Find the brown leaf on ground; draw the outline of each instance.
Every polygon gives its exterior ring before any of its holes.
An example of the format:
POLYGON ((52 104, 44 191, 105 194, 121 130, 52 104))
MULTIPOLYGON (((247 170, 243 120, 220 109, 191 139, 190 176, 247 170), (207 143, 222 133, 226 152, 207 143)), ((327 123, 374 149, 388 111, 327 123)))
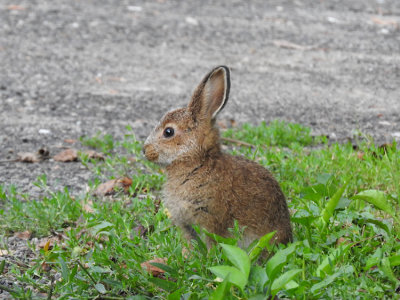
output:
POLYGON ((98 196, 102 196, 113 195, 119 189, 123 189, 125 193, 128 193, 129 189, 129 188, 132 184, 132 180, 131 179, 127 177, 122 177, 124 178, 110 180, 106 182, 99 185, 95 191, 94 194, 98 196))
POLYGON ((51 265, 45 262, 44 261, 41 265, 41 269, 46 272, 49 272, 51 269, 52 268, 51 265))
POLYGON ((20 232, 16 232, 14 233, 14 237, 16 237, 20 239, 29 240, 31 238, 32 234, 31 232, 27 230, 28 231, 20 232))
POLYGON ((55 161, 64 162, 73 162, 78 160, 78 154, 77 150, 72 148, 67 148, 69 149, 64 150, 53 157, 53 158, 55 161))
POLYGON ((339 237, 336 242, 336 246, 338 247, 343 244, 348 244, 350 243, 349 239, 348 239, 344 237, 339 237))
POLYGON ((394 19, 382 18, 375 17, 372 17, 371 19, 375 24, 385 26, 392 26, 396 27, 400 24, 394 19))
POLYGON ((75 139, 64 139, 64 142, 69 144, 73 144, 77 142, 77 140, 75 139))
POLYGON ((139 225, 133 228, 133 230, 136 234, 136 236, 138 236, 142 237, 146 236, 148 232, 147 228, 146 228, 141 224, 139 224, 139 225))
POLYGON ((41 158, 37 155, 39 154, 28 152, 21 152, 17 154, 17 158, 16 161, 28 163, 36 163, 41 161, 41 158))
POLYGON ((365 153, 361 151, 358 151, 357 154, 357 158, 361 160, 364 160, 364 157, 365 153))
POLYGON ((16 161, 30 163, 34 163, 39 162, 49 157, 49 150, 45 147, 41 148, 35 153, 27 152, 22 152, 17 154, 17 158, 16 161))
POLYGON ((165 271, 157 267, 152 265, 151 263, 157 263, 166 264, 167 260, 166 258, 154 258, 154 259, 141 263, 141 265, 142 269, 146 271, 156 277, 160 277, 159 276, 164 274, 165 272, 165 271))
POLYGON ((93 159, 104 160, 105 158, 105 156, 101 153, 99 153, 93 150, 87 150, 83 152, 85 153, 83 154, 85 154, 89 157, 87 158, 93 159))
POLYGON ((131 236, 132 240, 134 236, 146 237, 148 234, 154 232, 154 225, 150 225, 149 227, 145 227, 141 224, 140 224, 133 228, 133 230, 135 234, 132 233, 131 236))
POLYGON ((9 10, 25 10, 26 8, 24 6, 18 5, 8 5, 7 8, 9 10))
POLYGON ((83 204, 83 209, 85 212, 92 213, 94 212, 93 206, 93 202, 92 200, 88 200, 88 202, 83 204))
POLYGON ((116 95, 120 93, 116 90, 112 89, 111 89, 107 92, 112 95, 116 95))
POLYGON ((61 241, 60 237, 54 236, 50 237, 48 237, 42 238, 40 239, 37 245, 37 249, 40 249, 51 250, 56 243, 59 244, 60 244, 61 241))
POLYGON ((134 157, 128 157, 127 161, 128 159, 128 163, 130 163, 131 164, 136 162, 138 160, 134 157))

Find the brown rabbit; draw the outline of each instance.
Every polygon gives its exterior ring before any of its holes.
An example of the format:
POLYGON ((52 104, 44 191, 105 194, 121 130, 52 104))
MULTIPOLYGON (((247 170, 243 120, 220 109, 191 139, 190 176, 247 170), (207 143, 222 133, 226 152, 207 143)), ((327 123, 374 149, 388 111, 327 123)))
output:
POLYGON ((181 227, 187 238, 195 238, 196 234, 191 226, 195 224, 221 236, 229 236, 228 228, 232 228, 236 219, 240 226, 245 226, 242 245, 247 246, 254 240, 276 229, 275 241, 279 243, 286 243, 292 240, 292 233, 287 203, 279 185, 268 170, 258 164, 243 157, 233 156, 222 152, 219 139, 219 132, 215 124, 216 117, 225 105, 228 99, 230 87, 230 70, 224 66, 219 66, 206 75, 195 91, 190 102, 187 107, 171 111, 167 113, 146 140, 144 147, 145 156, 151 161, 158 163, 166 168, 167 178, 163 191, 164 197, 163 201, 171 216, 173 223, 181 227))

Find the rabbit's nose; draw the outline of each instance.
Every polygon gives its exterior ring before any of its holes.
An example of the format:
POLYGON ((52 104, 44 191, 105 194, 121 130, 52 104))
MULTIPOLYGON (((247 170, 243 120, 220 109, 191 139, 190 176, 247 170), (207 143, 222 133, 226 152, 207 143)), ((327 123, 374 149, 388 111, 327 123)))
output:
POLYGON ((157 160, 159 155, 158 154, 156 150, 153 145, 149 144, 145 144, 143 148, 144 155, 145 155, 147 159, 151 161, 155 161, 157 160))

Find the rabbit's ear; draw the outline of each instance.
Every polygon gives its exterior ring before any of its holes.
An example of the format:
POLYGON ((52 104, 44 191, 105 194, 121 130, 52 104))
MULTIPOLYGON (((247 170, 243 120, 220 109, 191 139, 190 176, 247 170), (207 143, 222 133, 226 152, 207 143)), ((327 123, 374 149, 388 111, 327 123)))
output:
POLYGON ((204 78, 196 89, 188 106, 189 111, 191 111, 192 115, 195 120, 199 120, 206 119, 211 120, 215 118, 219 111, 221 111, 228 99, 230 88, 230 72, 228 67, 224 66, 220 66, 215 68, 208 74, 204 78))

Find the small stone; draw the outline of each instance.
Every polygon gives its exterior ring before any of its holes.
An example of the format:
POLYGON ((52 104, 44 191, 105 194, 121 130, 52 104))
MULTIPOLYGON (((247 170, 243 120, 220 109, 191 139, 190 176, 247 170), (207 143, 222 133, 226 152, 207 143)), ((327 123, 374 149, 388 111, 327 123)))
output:
POLYGON ((48 135, 52 132, 50 130, 46 129, 39 129, 38 133, 44 135, 48 135))
POLYGON ((199 24, 199 21, 196 19, 192 17, 189 16, 185 18, 185 21, 189 24, 196 26, 200 25, 199 24))

